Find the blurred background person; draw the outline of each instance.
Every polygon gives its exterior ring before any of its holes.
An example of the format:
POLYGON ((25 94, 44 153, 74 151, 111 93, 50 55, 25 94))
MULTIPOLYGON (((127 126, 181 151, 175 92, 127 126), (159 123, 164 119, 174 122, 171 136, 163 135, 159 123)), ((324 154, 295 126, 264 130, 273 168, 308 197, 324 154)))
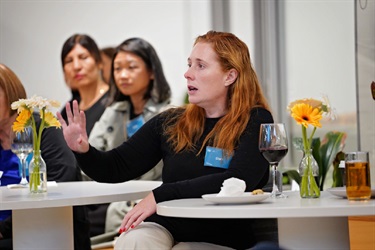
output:
MULTIPOLYGON (((12 110, 10 105, 14 102, 27 97, 24 87, 19 79, 13 71, 3 64, 0 64, 0 171, 4 171, 1 180, 1 185, 5 186, 9 184, 18 184, 21 179, 19 171, 19 161, 17 156, 11 150, 11 144, 10 133, 13 123, 16 119, 17 115, 17 110, 12 110)), ((81 181, 81 172, 75 159, 74 155, 68 147, 64 139, 61 129, 52 127, 44 129, 42 135, 41 148, 42 156, 46 163, 47 167, 47 180, 59 182, 76 181, 81 181)), ((73 213, 74 239, 74 247, 76 250, 87 249, 91 249, 89 234, 89 223, 85 206, 73 206, 73 213)), ((11 211, 0 211, 0 249, 12 249, 12 226, 11 211)), ((33 116, 35 117, 37 126, 39 126, 41 121, 39 114, 33 116)))
POLYGON ((113 56, 115 52, 115 48, 113 47, 105 47, 100 50, 103 66, 102 73, 102 77, 104 81, 109 85, 111 73, 111 67, 113 56))
MULTIPOLYGON (((67 85, 71 90, 79 92, 79 108, 84 111, 87 119, 86 128, 89 135, 95 123, 100 117, 104 111, 107 101, 109 85, 105 83, 102 77, 103 64, 99 49, 95 41, 89 36, 85 34, 74 34, 66 40, 63 46, 61 54, 61 60, 63 68, 64 77, 67 85)), ((60 112, 65 120, 67 120, 65 108, 60 112)))
POLYGON ((108 106, 98 122, 96 122, 89 136, 89 140, 92 145, 101 150, 106 151, 118 146, 133 135, 143 124, 155 115, 166 108, 170 102, 171 94, 170 87, 164 74, 161 62, 155 50, 150 43, 140 38, 130 38, 121 43, 116 49, 112 66, 113 71, 110 86, 108 102, 108 106))
MULTIPOLYGON (((115 47, 106 47, 102 49, 101 48, 100 53, 103 65, 102 70, 102 77, 104 81, 109 85, 109 81, 111 72, 111 68, 112 58, 115 51, 115 47)), ((70 89, 72 94, 72 99, 71 97, 70 103, 74 100, 80 101, 80 96, 76 86, 71 86, 71 82, 66 82, 66 83, 70 89)))
MULTIPOLYGON (((103 63, 100 50, 93 38, 85 34, 74 34, 64 42, 61 54, 61 60, 63 68, 64 77, 67 85, 72 91, 76 90, 78 95, 79 109, 84 111, 87 119, 86 128, 89 136, 95 123, 99 120, 105 109, 109 92, 109 85, 103 79, 103 63)), ((86 205, 88 211, 88 215, 90 223, 90 237, 104 232, 105 218, 101 215, 106 212, 106 207, 109 205, 104 206, 100 204, 86 205)), ((61 112, 64 119, 67 120, 65 108, 61 112)), ((74 96, 73 98, 70 102, 74 101, 74 96)), ((85 175, 83 179, 86 180, 85 175)))
MULTIPOLYGON (((109 99, 108 106, 98 122, 94 126, 89 137, 90 144, 103 151, 107 151, 118 146, 128 139, 146 122, 156 115, 169 107, 171 95, 171 90, 164 74, 161 62, 153 46, 148 42, 141 38, 131 38, 126 40, 116 48, 112 65, 113 70, 110 82, 109 99)), ((136 201, 112 202, 107 210, 106 219, 105 232, 114 235, 117 234, 122 220, 125 215, 137 202, 136 201)), ((138 178, 142 180, 161 180, 163 163, 159 162, 153 169, 138 178)), ((93 243, 99 243, 107 238, 107 234, 92 239, 93 243)))

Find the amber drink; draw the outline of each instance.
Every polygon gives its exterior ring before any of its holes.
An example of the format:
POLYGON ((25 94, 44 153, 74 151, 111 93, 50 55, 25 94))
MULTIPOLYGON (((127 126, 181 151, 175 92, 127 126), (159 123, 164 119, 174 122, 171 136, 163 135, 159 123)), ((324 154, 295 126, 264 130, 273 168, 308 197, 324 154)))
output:
POLYGON ((346 183, 346 192, 348 200, 366 200, 370 199, 371 195, 370 171, 369 160, 369 152, 351 152, 345 154, 345 161, 346 183))

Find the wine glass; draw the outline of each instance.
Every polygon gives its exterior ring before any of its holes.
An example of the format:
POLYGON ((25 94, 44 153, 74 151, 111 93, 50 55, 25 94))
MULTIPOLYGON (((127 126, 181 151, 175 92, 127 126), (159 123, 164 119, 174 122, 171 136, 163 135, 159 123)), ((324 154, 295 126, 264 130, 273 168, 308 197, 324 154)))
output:
POLYGON ((284 124, 280 123, 268 123, 266 124, 261 124, 260 130, 259 143, 259 149, 264 158, 269 162, 272 168, 272 190, 271 197, 276 198, 285 198, 288 196, 282 193, 282 180, 280 172, 276 169, 280 160, 284 158, 288 151, 288 144, 286 132, 284 124))
POLYGON ((30 127, 26 127, 25 126, 24 131, 18 132, 14 132, 12 128, 10 133, 11 139, 11 149, 13 153, 17 155, 20 160, 21 164, 21 180, 19 184, 23 186, 27 186, 28 182, 26 178, 26 159, 29 154, 33 151, 33 137, 32 128, 30 127))

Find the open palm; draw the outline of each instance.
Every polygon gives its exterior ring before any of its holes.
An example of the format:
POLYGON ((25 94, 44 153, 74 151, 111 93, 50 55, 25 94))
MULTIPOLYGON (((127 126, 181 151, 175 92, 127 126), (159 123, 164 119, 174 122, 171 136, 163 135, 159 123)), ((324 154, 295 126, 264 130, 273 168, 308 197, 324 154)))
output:
POLYGON ((77 101, 73 101, 73 113, 69 103, 66 104, 66 108, 67 118, 68 122, 66 123, 59 112, 57 112, 57 116, 62 126, 64 137, 68 146, 72 150, 80 153, 84 153, 88 151, 89 147, 88 138, 86 130, 86 118, 84 112, 79 110, 77 101))

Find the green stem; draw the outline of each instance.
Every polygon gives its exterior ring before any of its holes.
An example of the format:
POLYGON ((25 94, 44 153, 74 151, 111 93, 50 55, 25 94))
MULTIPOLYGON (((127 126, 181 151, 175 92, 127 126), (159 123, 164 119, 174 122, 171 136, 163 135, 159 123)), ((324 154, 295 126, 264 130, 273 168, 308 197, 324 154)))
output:
POLYGON ((38 134, 36 131, 36 125, 34 117, 32 115, 33 137, 34 141, 33 139, 34 154, 33 158, 34 162, 34 167, 32 173, 30 173, 30 190, 33 191, 37 191, 40 184, 40 154, 41 154, 40 150, 42 133, 45 126, 45 109, 42 109, 41 116, 41 123, 39 127, 38 134))
POLYGON ((41 140, 42 134, 45 124, 44 125, 45 117, 45 109, 43 109, 41 113, 42 113, 42 117, 41 122, 39 129, 38 134, 37 144, 35 150, 40 150, 41 140))
POLYGON ((40 175, 41 155, 40 150, 36 151, 37 150, 34 150, 33 161, 33 169, 31 173, 30 174, 30 182, 29 180, 30 186, 30 190, 33 191, 37 191, 40 184, 40 175))
POLYGON ((309 148, 307 140, 307 132, 306 127, 302 125, 301 128, 302 126, 302 138, 304 151, 307 152, 308 148, 309 148))
POLYGON ((317 128, 315 126, 310 136, 309 141, 309 148, 311 148, 312 140, 314 135, 317 128))
POLYGON ((304 159, 305 157, 307 161, 307 165, 304 170, 301 182, 300 193, 301 197, 320 197, 320 190, 316 182, 313 174, 312 163, 312 158, 311 160, 312 155, 310 151, 312 150, 308 149, 309 150, 304 152, 304 159))
POLYGON ((36 126, 35 120, 33 116, 34 115, 31 115, 32 123, 33 140, 33 148, 35 149, 37 145, 37 141, 38 137, 37 139, 36 126))
POLYGON ((311 157, 313 157, 312 155, 311 148, 313 137, 315 133, 317 128, 315 126, 309 138, 307 138, 307 129, 306 127, 302 125, 302 136, 304 152, 304 158, 307 157, 307 165, 303 173, 302 180, 301 178, 300 193, 301 197, 320 197, 320 190, 315 180, 313 173, 312 165, 312 161, 311 157))

